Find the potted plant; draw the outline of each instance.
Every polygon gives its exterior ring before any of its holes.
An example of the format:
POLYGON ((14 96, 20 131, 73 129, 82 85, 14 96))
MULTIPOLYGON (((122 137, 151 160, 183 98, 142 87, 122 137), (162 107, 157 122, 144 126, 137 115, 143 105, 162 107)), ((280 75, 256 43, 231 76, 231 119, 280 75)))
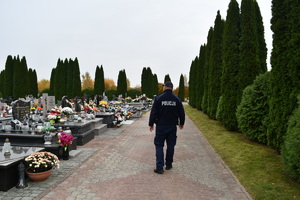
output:
POLYGON ((57 167, 59 167, 59 160, 57 156, 49 152, 35 152, 25 158, 26 170, 28 177, 34 181, 43 181, 47 179, 51 174, 53 169, 57 167))

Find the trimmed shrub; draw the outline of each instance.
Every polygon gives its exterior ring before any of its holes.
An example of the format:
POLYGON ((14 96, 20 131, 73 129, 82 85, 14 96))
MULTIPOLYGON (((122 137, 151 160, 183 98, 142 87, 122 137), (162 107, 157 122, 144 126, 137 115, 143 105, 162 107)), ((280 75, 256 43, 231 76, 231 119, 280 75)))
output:
POLYGON ((294 178, 300 183, 300 133, 300 95, 298 95, 298 106, 294 112, 289 119, 288 124, 287 132, 285 138, 281 153, 282 153, 282 158, 284 165, 285 170, 289 173, 290 176, 294 178))
POLYGON ((244 89, 243 94, 240 105, 238 106, 236 114, 237 117, 239 130, 243 132, 249 139, 257 141, 262 143, 267 144, 267 128, 269 108, 268 101, 269 94, 270 88, 270 72, 266 72, 266 73, 258 76, 255 80, 252 85, 248 86, 244 89))

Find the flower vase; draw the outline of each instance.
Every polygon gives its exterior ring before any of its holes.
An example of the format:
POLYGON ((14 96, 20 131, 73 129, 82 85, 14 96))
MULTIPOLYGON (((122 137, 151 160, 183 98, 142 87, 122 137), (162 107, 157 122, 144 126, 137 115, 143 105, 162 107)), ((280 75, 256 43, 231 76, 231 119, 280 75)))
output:
POLYGON ((45 143, 43 144, 51 145, 52 143, 52 137, 50 133, 50 131, 46 131, 45 135, 44 136, 45 143))
POLYGON ((62 158, 64 160, 69 160, 69 146, 65 146, 63 147, 62 158))
POLYGON ((37 182, 40 182, 45 180, 48 179, 48 178, 51 174, 53 169, 50 169, 50 170, 42 172, 29 172, 27 169, 26 172, 27 174, 30 179, 37 182))

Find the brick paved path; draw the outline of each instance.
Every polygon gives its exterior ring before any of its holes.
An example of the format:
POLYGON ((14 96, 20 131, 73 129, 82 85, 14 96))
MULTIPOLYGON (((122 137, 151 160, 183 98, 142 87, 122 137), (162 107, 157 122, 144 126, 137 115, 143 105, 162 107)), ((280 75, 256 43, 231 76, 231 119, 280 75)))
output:
MULTIPOLYGON (((161 175, 153 172, 155 165, 155 148, 153 143, 154 133, 149 131, 148 122, 149 112, 130 125, 124 125, 120 128, 115 130, 111 129, 106 133, 97 137, 81 148, 83 152, 87 151, 92 152, 86 160, 69 172, 67 177, 65 177, 50 189, 42 191, 36 199, 52 200, 65 199, 120 200, 118 199, 131 200, 142 200, 146 199, 157 200, 197 199, 202 200, 235 200, 252 199, 244 189, 219 157, 215 153, 189 118, 186 119, 186 124, 183 130, 178 130, 178 137, 174 159, 173 168, 161 175)), ((74 162, 77 158, 76 156, 67 162, 74 162)))

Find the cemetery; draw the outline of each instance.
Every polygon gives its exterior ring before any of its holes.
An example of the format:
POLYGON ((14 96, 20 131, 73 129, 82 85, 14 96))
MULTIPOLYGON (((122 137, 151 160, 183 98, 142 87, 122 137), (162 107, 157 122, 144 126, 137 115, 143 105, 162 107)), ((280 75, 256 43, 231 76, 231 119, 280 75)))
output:
POLYGON ((105 132, 109 129, 116 129, 121 126, 124 121, 131 119, 141 117, 143 110, 148 110, 152 100, 145 97, 140 97, 136 99, 128 101, 120 96, 114 101, 108 101, 105 95, 100 97, 96 95, 94 100, 81 98, 69 99, 65 96, 56 103, 55 97, 44 93, 41 98, 26 97, 26 99, 21 98, 15 101, 10 104, 4 101, 0 102, 0 152, 0 176, 2 177, 0 183, 0 191, 6 191, 13 187, 25 187, 23 184, 26 178, 24 162, 25 158, 37 152, 48 152, 60 159, 69 160, 69 152, 76 151, 78 146, 82 146, 93 140, 96 136, 105 132))

